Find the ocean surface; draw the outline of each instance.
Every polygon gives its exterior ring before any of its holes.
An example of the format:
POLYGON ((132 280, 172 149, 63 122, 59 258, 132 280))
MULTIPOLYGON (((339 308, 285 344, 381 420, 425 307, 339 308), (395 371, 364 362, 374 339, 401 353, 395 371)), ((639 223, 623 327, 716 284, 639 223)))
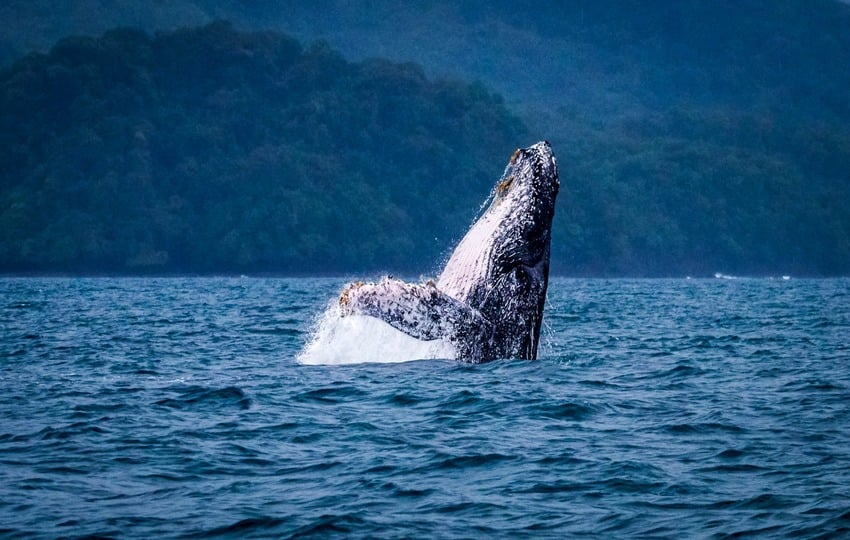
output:
MULTIPOLYGON (((555 279, 551 282, 539 360, 469 365, 437 359, 396 363, 348 363, 343 349, 321 366, 297 362, 326 307, 345 282, 340 279, 175 278, 129 279, 1 278, 0 283, 0 537, 5 538, 524 538, 602 537, 719 538, 725 537, 804 538, 850 537, 850 279, 701 279, 641 280, 555 279)), ((368 332, 360 348, 369 349, 381 337, 368 332)))

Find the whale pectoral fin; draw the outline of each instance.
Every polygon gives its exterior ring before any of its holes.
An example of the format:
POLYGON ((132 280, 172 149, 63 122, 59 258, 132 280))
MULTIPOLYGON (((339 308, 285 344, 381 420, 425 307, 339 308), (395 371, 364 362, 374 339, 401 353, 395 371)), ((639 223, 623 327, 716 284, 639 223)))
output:
POLYGON ((474 361, 488 344, 492 333, 492 325, 476 310, 437 289, 432 282, 425 284, 412 284, 398 280, 385 279, 377 283, 353 283, 344 289, 339 300, 341 315, 365 315, 381 319, 400 331, 420 340, 447 339, 455 345, 459 359, 474 361))

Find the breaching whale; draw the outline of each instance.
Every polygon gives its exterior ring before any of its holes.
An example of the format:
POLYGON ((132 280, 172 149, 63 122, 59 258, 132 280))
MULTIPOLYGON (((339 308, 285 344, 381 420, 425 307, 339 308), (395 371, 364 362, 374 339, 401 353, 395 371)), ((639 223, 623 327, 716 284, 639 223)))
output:
POLYGON ((462 239, 449 259, 437 281, 416 284, 390 278, 374 283, 355 282, 345 287, 338 299, 341 316, 363 315, 380 319, 417 340, 446 340, 454 346, 457 360, 478 363, 503 358, 536 359, 549 273, 551 227, 559 184, 558 169, 549 142, 543 141, 528 148, 516 150, 489 197, 490 204, 462 239))

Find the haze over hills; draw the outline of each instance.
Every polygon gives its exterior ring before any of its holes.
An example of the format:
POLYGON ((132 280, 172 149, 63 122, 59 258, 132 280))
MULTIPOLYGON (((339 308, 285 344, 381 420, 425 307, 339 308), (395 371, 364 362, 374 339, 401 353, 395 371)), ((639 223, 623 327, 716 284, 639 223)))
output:
POLYGON ((779 94, 764 102, 767 88, 800 85, 819 94, 817 80, 826 75, 839 88, 849 80, 843 62, 850 40, 846 32, 850 9, 832 0, 749 0, 721 3, 702 0, 663 1, 607 0, 548 3, 499 0, 468 0, 414 4, 383 0, 365 3, 342 0, 317 0, 306 4, 259 0, 250 3, 231 0, 172 0, 150 3, 122 0, 26 1, 12 0, 0 6, 2 20, 17 22, 0 27, 0 43, 8 59, 32 50, 46 51, 60 38, 77 34, 98 35, 114 27, 128 26, 150 31, 202 25, 217 19, 232 21, 238 28, 282 31, 305 43, 322 38, 351 60, 375 57, 417 62, 431 75, 481 79, 513 101, 525 102, 540 99, 576 105, 589 117, 626 111, 636 102, 664 106, 681 99, 719 100, 733 98, 739 104, 742 94, 763 106, 774 106, 787 96, 779 94), (743 67, 756 69, 751 72, 734 71, 743 67))
MULTIPOLYGON (((847 274, 850 270, 850 87, 850 7, 831 0, 746 0, 738 2, 606 0, 549 4, 469 1, 420 4, 323 0, 291 6, 269 1, 194 0, 151 3, 90 1, 55 3, 40 0, 0 5, 0 16, 20 23, 5 26, 0 34, 0 62, 34 46, 47 50, 53 40, 67 34, 97 33, 117 25, 166 30, 225 18, 242 27, 282 30, 306 43, 322 37, 352 61, 377 56, 420 64, 422 68, 386 64, 392 86, 414 71, 422 89, 444 76, 481 81, 464 106, 495 105, 493 116, 510 128, 483 142, 487 124, 464 126, 461 141, 426 129, 429 146, 455 146, 458 154, 477 148, 460 195, 437 177, 427 200, 395 198, 391 201, 399 219, 370 224, 368 236, 407 245, 409 249, 362 249, 365 258, 334 259, 329 248, 300 269, 270 255, 286 237, 309 246, 310 223, 274 237, 261 256, 243 254, 244 265, 220 266, 239 257, 226 249, 211 267, 179 258, 190 248, 149 240, 147 268, 169 271, 308 271, 324 266, 335 271, 358 268, 413 270, 427 265, 416 257, 444 252, 463 232, 512 147, 549 138, 560 160, 563 186, 553 234, 553 272, 566 274, 643 275, 742 273, 847 274), (453 215, 437 224, 403 217, 417 215, 453 215), (505 96, 507 111, 492 94, 492 89, 505 96)), ((53 76, 60 65, 77 78, 99 62, 97 50, 123 33, 77 51, 82 56, 70 64, 59 46, 49 56, 18 63, 0 77, 6 97, 1 121, 10 122, 21 105, 8 97, 13 90, 57 105, 65 97, 21 81, 21 70, 53 76)), ((33 115, 15 116, 27 138, 11 142, 19 154, 39 155, 45 164, 64 162, 55 140, 65 140, 64 151, 76 155, 70 123, 90 124, 94 117, 79 113, 83 104, 71 100, 67 112, 33 125, 33 115)), ((403 157, 392 163, 393 179, 376 180, 368 166, 380 152, 375 147, 359 161, 345 162, 346 173, 360 177, 359 188, 387 194, 411 179, 446 173, 403 157)), ((10 219, 9 193, 27 193, 45 179, 44 167, 23 166, 5 151, 2 219, 10 219)), ((181 98, 161 91, 141 116, 119 99, 110 111, 116 125, 134 125, 146 118, 161 118, 162 108, 176 111, 181 98)), ((273 125, 247 143, 236 144, 226 153, 234 170, 261 147, 283 145, 273 125)), ((122 57, 130 72, 146 74, 127 83, 133 94, 147 77, 165 81, 165 52, 152 64, 148 58, 122 57)), ((176 48, 178 57, 203 59, 209 52, 180 42, 193 32, 144 38, 176 48)), ((423 100, 398 108, 394 128, 411 136, 418 128, 407 108, 430 107, 433 91, 423 90, 423 100)), ((263 95, 247 64, 238 67, 240 93, 263 95)), ((187 125, 218 124, 208 114, 190 106, 178 114, 187 125)), ((90 84, 110 86, 109 72, 82 78, 82 94, 95 94, 90 84)), ((124 254, 106 267, 111 271, 127 270, 146 259, 124 254)), ((227 88, 228 71, 212 62, 208 84, 227 88)), ((87 269, 100 267, 93 261, 62 262, 60 257, 48 268, 87 269)), ((94 158, 107 176, 124 174, 113 158, 94 158)), ((212 167, 194 173, 195 182, 219 181, 223 172, 212 167)), ((14 261, 4 255, 4 268, 43 269, 45 263, 14 261)), ((183 147, 184 157, 204 163, 208 156, 196 146, 183 147)), ((172 164, 150 156, 152 171, 166 172, 172 164)), ((253 55, 256 39, 230 38, 253 55)), ((310 171, 310 162, 292 153, 297 170, 310 171)), ((251 101, 251 106, 281 107, 279 100, 251 101)), ((304 142, 300 151, 324 156, 323 150, 304 142)), ((319 90, 306 80, 300 91, 313 97, 319 90)), ((250 208, 230 208, 234 224, 250 208)), ((353 94, 340 101, 340 107, 354 107, 353 94)), ((151 121, 163 138, 172 135, 155 121, 151 121)), ((231 99, 229 115, 236 115, 240 103, 231 99)), ((287 177, 270 166, 263 174, 287 177)), ((341 244, 327 231, 326 245, 341 244)), ((358 254, 357 238, 345 248, 358 254)), ((307 131, 321 128, 305 118, 307 131)), ((238 234, 259 234, 255 227, 238 234)))

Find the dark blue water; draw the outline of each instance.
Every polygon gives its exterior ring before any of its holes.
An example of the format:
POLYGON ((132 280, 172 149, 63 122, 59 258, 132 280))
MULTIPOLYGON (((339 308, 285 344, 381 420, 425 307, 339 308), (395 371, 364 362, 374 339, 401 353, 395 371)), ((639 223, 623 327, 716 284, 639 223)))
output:
POLYGON ((9 538, 107 536, 126 538, 357 537, 654 537, 827 537, 850 535, 850 280, 553 280, 549 297, 541 361, 501 361, 477 367, 443 361, 303 367, 295 362, 315 318, 342 285, 341 280, 277 279, 1 279, 0 288, 0 536, 9 538))

